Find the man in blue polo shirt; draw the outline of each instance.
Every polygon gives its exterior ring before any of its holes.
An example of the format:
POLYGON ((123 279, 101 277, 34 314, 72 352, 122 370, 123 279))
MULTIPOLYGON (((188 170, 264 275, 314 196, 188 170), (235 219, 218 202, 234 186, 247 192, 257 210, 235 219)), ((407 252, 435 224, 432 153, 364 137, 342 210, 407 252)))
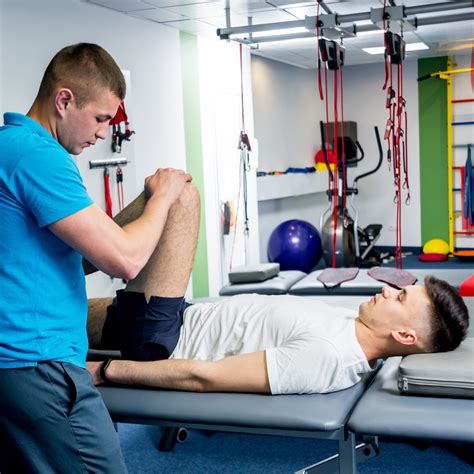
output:
POLYGON ((119 227, 93 203, 86 190, 78 170, 70 155, 79 155, 85 148, 106 137, 109 122, 125 95, 125 83, 121 71, 111 56, 98 45, 82 43, 64 48, 55 55, 46 70, 37 96, 27 115, 6 112, 0 132, 0 473, 39 472, 103 472, 118 473, 126 471, 115 431, 99 395, 93 386, 84 364, 88 343, 86 333, 87 303, 82 265, 83 257, 99 269, 113 276, 134 279, 151 256, 161 235, 169 210, 191 177, 181 170, 159 170, 145 182, 148 198, 144 211, 137 219, 123 228, 119 227))

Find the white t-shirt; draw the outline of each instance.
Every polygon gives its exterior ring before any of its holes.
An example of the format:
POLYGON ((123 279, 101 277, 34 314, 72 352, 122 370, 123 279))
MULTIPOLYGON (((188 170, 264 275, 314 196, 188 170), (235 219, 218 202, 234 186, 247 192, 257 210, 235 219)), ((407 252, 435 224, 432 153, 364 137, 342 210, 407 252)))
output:
POLYGON ((309 393, 327 393, 350 387, 360 380, 359 374, 372 370, 357 340, 355 330, 355 318, 358 312, 349 309, 331 306, 317 299, 286 295, 276 296, 248 294, 239 295, 214 303, 202 303, 193 305, 185 311, 183 325, 178 343, 170 358, 179 359, 218 360, 231 355, 265 351, 269 382, 272 394, 309 393))

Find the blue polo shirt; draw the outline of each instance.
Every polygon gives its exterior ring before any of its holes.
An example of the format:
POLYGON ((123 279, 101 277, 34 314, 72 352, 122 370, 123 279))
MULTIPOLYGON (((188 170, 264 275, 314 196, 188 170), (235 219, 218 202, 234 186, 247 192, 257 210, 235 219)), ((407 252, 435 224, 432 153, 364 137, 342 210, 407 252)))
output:
POLYGON ((86 333, 87 301, 81 255, 52 233, 47 226, 92 204, 84 185, 78 169, 70 155, 45 129, 32 119, 21 114, 5 113, 4 126, 0 128, 0 369, 33 366, 40 361, 52 360, 72 363, 84 367, 88 343, 86 333))

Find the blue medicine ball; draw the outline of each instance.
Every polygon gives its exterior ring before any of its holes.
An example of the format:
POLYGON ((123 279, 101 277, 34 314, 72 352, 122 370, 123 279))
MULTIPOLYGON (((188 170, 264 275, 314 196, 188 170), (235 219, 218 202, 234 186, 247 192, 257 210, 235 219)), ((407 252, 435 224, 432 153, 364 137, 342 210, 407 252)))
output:
POLYGON ((319 233, 315 227, 308 222, 301 220, 294 219, 283 222, 276 227, 271 234, 268 242, 267 253, 269 261, 280 263, 280 270, 299 270, 308 273, 319 261, 322 255, 322 247, 319 233))

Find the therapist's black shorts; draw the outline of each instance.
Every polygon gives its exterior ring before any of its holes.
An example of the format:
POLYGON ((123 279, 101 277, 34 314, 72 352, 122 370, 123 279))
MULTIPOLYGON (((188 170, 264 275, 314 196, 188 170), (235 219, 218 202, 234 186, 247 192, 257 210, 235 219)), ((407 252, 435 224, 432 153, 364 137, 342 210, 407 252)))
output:
POLYGON ((119 290, 116 297, 107 310, 107 317, 103 327, 102 342, 103 347, 109 349, 120 349, 123 358, 129 360, 146 361, 167 359, 176 347, 179 337, 185 309, 191 305, 181 297, 173 298, 152 296, 147 304, 144 293, 119 290))

